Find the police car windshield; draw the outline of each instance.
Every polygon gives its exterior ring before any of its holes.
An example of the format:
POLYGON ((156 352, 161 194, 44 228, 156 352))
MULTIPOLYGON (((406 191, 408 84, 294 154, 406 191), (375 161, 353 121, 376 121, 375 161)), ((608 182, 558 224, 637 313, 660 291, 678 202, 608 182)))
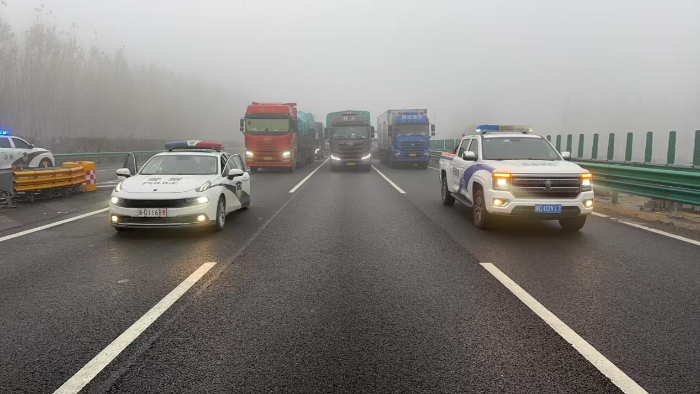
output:
POLYGON ((217 173, 217 157, 212 156, 192 155, 162 155, 153 158, 145 164, 139 175, 212 175, 217 173))
POLYGON ((488 160, 561 160, 558 154, 543 138, 521 137, 491 137, 483 139, 483 158, 488 160))

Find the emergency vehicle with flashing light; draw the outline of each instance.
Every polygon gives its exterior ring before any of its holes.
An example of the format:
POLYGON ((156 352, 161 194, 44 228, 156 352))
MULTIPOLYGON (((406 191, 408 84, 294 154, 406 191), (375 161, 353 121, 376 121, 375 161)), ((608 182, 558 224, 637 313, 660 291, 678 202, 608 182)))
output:
POLYGON ((8 131, 0 130, 0 169, 44 168, 53 167, 55 162, 54 157, 50 151, 42 148, 38 148, 21 138, 14 136, 8 131))
POLYGON ((593 194, 591 173, 570 161, 570 152, 559 153, 547 139, 533 133, 533 128, 526 126, 480 125, 474 134, 463 137, 454 152, 441 154, 439 177, 443 204, 451 206, 457 200, 472 208, 474 224, 481 229, 488 227, 494 216, 505 216, 558 221, 565 230, 578 231, 585 225, 587 215, 593 211, 593 194))
POLYGON ((223 152, 224 147, 221 143, 215 142, 190 140, 174 142, 166 144, 166 152, 155 155, 133 174, 129 168, 123 168, 116 171, 117 176, 125 179, 116 186, 110 198, 109 217, 112 226, 118 231, 133 228, 189 227, 212 226, 219 231, 224 229, 227 215, 234 211, 245 208, 250 204, 250 176, 240 155, 223 152))

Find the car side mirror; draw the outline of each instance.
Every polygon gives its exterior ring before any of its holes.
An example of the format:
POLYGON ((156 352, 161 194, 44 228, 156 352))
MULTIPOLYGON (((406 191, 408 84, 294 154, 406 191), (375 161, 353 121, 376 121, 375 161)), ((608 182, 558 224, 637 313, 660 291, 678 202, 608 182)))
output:
POLYGON ((571 160, 571 153, 569 152, 561 152, 561 155, 564 160, 571 160))
POLYGON ((240 121, 240 132, 244 132, 245 119, 243 118, 241 118, 240 121))
POLYGON ((475 152, 471 151, 464 151, 462 154, 462 156, 463 160, 470 161, 475 161, 477 160, 477 156, 475 152))
POLYGON ((435 126, 435 124, 431 124, 430 126, 432 134, 433 133, 434 133, 436 129, 435 126))
POLYGON ((132 176, 131 171, 127 168, 121 168, 116 170, 116 174, 118 179, 121 180, 128 178, 132 176))
POLYGON ((227 176, 229 180, 233 180, 236 177, 242 176, 244 175, 244 171, 240 169, 231 169, 228 174, 228 176, 227 176))

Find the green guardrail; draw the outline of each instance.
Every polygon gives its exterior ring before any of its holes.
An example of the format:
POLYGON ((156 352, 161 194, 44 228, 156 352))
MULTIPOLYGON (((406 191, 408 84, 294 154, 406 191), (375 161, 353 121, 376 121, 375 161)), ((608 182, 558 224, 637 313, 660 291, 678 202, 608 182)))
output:
POLYGON ((67 159, 80 159, 93 158, 122 157, 126 157, 127 154, 132 153, 136 156, 151 156, 164 151, 159 150, 157 151, 145 151, 123 152, 98 152, 76 153, 68 153, 54 154, 54 157, 66 160, 67 159))

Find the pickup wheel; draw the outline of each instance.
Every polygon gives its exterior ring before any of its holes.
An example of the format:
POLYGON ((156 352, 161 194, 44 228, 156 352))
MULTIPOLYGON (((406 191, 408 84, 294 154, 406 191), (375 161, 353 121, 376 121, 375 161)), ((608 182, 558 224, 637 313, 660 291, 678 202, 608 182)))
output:
POLYGON ((446 177, 443 177, 441 183, 441 196, 443 205, 451 206, 455 203, 455 199, 451 194, 448 189, 446 177))
POLYGON ((477 190, 474 195, 473 212, 473 220, 476 227, 480 229, 486 229, 490 222, 490 216, 486 209, 485 198, 482 190, 477 190))
POLYGON ((582 215, 577 217, 561 219, 559 221, 560 225, 564 230, 569 231, 578 231, 582 229, 585 224, 586 220, 586 216, 582 215))

